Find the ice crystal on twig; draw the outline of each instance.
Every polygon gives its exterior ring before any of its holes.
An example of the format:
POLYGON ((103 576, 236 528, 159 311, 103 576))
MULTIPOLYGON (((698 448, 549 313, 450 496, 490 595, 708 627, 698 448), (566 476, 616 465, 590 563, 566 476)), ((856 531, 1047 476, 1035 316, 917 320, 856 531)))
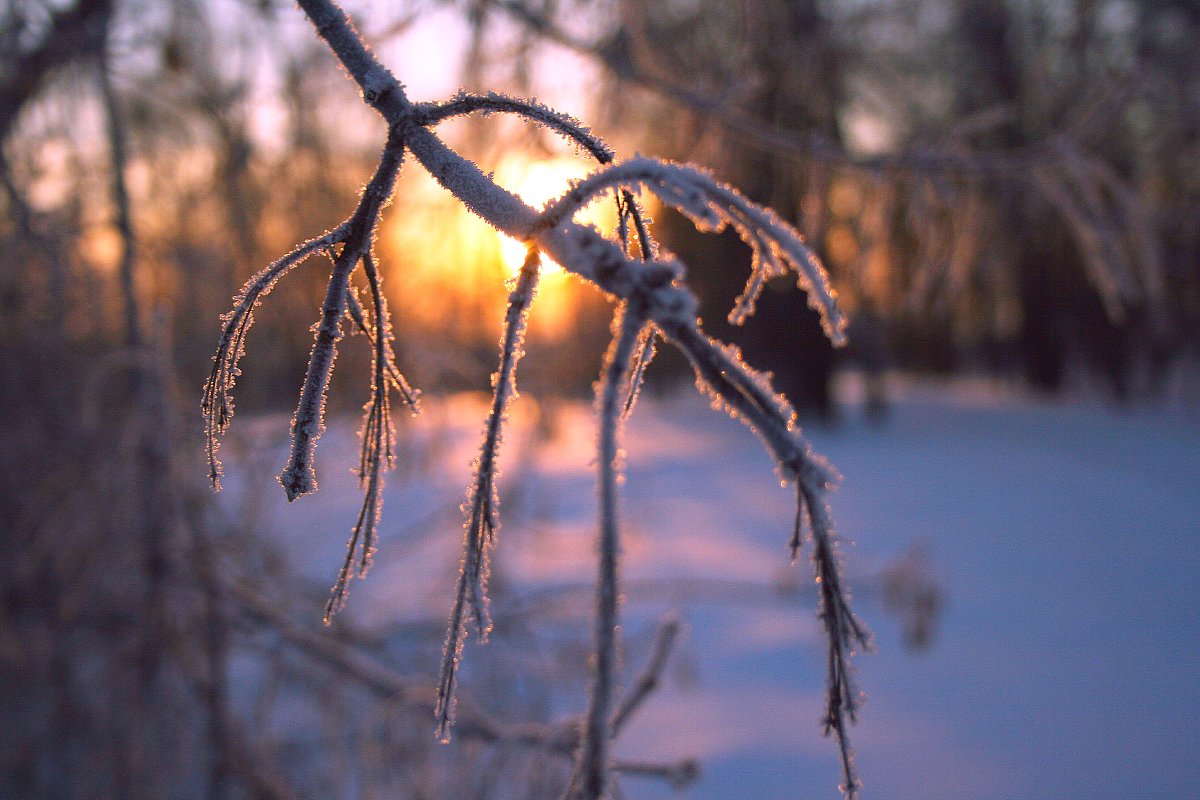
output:
POLYGON ((731 347, 709 338, 700 328, 681 262, 658 250, 636 196, 646 189, 709 232, 731 226, 753 251, 752 273, 729 318, 743 323, 767 280, 792 269, 834 343, 842 343, 844 323, 822 267, 794 227, 698 168, 640 157, 614 165, 614 152, 579 121, 537 103, 494 94, 456 96, 441 104, 412 104, 401 85, 368 49, 332 0, 298 0, 306 13, 362 91, 363 100, 386 119, 390 133, 376 172, 350 218, 328 234, 306 242, 250 280, 227 315, 203 402, 211 480, 219 482, 218 444, 233 412, 232 388, 255 307, 287 271, 320 249, 334 261, 292 430, 291 454, 280 479, 291 500, 316 489, 315 445, 323 430, 325 397, 345 319, 365 334, 372 347, 371 395, 365 407, 359 470, 364 498, 327 611, 327 618, 344 602, 348 579, 367 570, 374 550, 382 498, 383 474, 391 463, 390 388, 411 406, 418 396, 395 367, 389 318, 371 248, 381 207, 389 200, 404 154, 409 151, 448 191, 495 229, 528 243, 529 254, 510 295, 492 401, 473 482, 465 502, 464 551, 442 662, 435 712, 438 738, 448 738, 454 713, 457 671, 469 617, 482 639, 490 628, 486 592, 490 548, 497 529, 496 457, 506 410, 515 393, 515 367, 522 354, 526 316, 536 284, 540 253, 545 252, 570 272, 594 283, 618 301, 612 339, 597 386, 600 509, 593 668, 588 712, 580 733, 576 771, 566 793, 592 800, 617 790, 610 777, 609 742, 647 690, 640 683, 615 712, 611 709, 617 680, 619 532, 617 514, 620 424, 635 402, 657 335, 678 348, 693 365, 698 387, 762 438, 783 479, 797 485, 797 519, 790 542, 793 558, 798 554, 807 522, 828 650, 828 689, 824 728, 838 738, 848 796, 858 789, 844 723, 853 719, 859 701, 850 676, 849 655, 869 637, 850 610, 841 579, 835 539, 823 498, 837 475, 808 445, 786 400, 731 347), (604 165, 539 213, 494 183, 479 167, 446 146, 430 129, 444 119, 473 112, 513 114, 543 126, 577 144, 604 165), (611 190, 618 208, 617 242, 572 221, 577 210, 611 190), (368 315, 350 282, 359 264, 366 275, 371 307, 368 315))
MULTIPOLYGON (((633 223, 641 259, 647 262, 652 261, 657 255, 657 245, 648 230, 648 221, 637 200, 628 189, 621 189, 617 194, 618 234, 625 252, 630 251, 630 237, 629 222, 633 223)), ((623 406, 622 416, 626 418, 630 415, 639 396, 647 370, 656 353, 655 343, 656 333, 653 323, 647 322, 639 333, 638 341, 635 347, 628 388, 623 406)))
POLYGON ((395 387, 404 402, 415 408, 416 393, 394 366, 391 351, 392 333, 386 299, 382 292, 381 279, 372 256, 368 252, 362 259, 363 269, 368 281, 373 309, 373 326, 367 324, 353 287, 347 292, 348 314, 363 331, 372 345, 372 377, 370 398, 364 407, 364 420, 361 432, 360 461, 358 471, 360 486, 364 491, 363 503, 348 543, 346 556, 326 606, 324 620, 327 624, 345 602, 348 582, 355 573, 354 565, 357 557, 359 577, 366 575, 375 549, 378 524, 382 509, 383 473, 393 465, 392 445, 394 432, 391 416, 389 387, 395 387))
POLYGON ((639 337, 634 349, 632 365, 630 371, 629 385, 623 405, 622 414, 626 418, 631 414, 639 396, 644 382, 647 369, 656 354, 656 348, 655 344, 656 332, 652 323, 647 323, 639 333, 639 337))
MULTIPOLYGON (((385 356, 384 365, 388 382, 401 398, 402 402, 415 413, 420 409, 420 392, 411 385, 406 378, 397 368, 391 342, 394 341, 394 335, 390 332, 390 321, 384 337, 385 356)), ((355 328, 367 338, 373 349, 377 345, 374 331, 367 319, 363 308, 356 291, 352 287, 347 297, 348 303, 347 311, 355 328)), ((387 298, 381 298, 385 303, 387 298)))
MULTIPOLYGON (((820 597, 818 613, 826 632, 827 656, 827 683, 825 715, 822 721, 826 735, 834 734, 838 742, 844 781, 842 789, 850 799, 858 792, 859 785, 846 727, 846 720, 855 721, 859 702, 858 692, 854 685, 849 659, 856 647, 871 647, 870 634, 849 607, 848 596, 841 583, 839 558, 828 510, 820 496, 798 480, 797 499, 797 517, 803 512, 807 517, 813 542, 812 558, 820 597)), ((797 554, 799 543, 797 535, 793 540, 793 554, 797 554)))
POLYGON ((489 550, 499 525, 497 513, 499 501, 496 485, 497 455, 508 406, 517 394, 515 376, 516 366, 523 353, 528 310, 535 294, 540 265, 540 254, 532 244, 509 297, 503 332, 500 341, 500 364, 492 379, 493 397, 485 428, 483 445, 477 460, 475 478, 463 508, 469 515, 465 525, 464 552, 442 660, 435 713, 439 740, 448 741, 453 720, 457 674, 466 632, 466 616, 470 614, 481 640, 486 640, 491 628, 486 587, 490 571, 489 550))
POLYGON ((545 127, 583 148, 602 164, 612 163, 616 153, 585 125, 577 119, 535 101, 516 98, 496 92, 490 92, 483 95, 460 93, 442 104, 423 104, 416 107, 418 113, 427 114, 432 121, 440 122, 453 117, 479 112, 486 114, 497 113, 509 113, 522 117, 545 127))
POLYGON ((620 396, 635 347, 644 324, 643 310, 639 301, 631 300, 625 303, 614 318, 612 343, 605 357, 600 379, 596 385, 596 406, 600 424, 598 448, 598 486, 600 501, 599 566, 596 584, 596 602, 593 658, 590 697, 579 758, 577 789, 583 798, 598 798, 604 795, 607 779, 608 745, 610 737, 610 710, 613 692, 616 685, 619 544, 617 493, 620 469, 619 430, 623 408, 620 396))
POLYGON ((205 422, 205 437, 210 481, 215 489, 219 489, 223 469, 217 456, 220 445, 220 436, 226 432, 234 414, 233 386, 240 373, 238 363, 245 350, 245 337, 253 322, 254 312, 265 297, 285 274, 314 253, 343 241, 345 230, 344 224, 324 235, 305 242, 251 278, 234 299, 234 309, 222 316, 223 326, 218 348, 213 358, 213 366, 204 388, 202 410, 205 422))
POLYGON ((785 274, 789 265, 796 274, 800 286, 807 294, 810 305, 820 313, 825 332, 835 344, 843 344, 845 322, 836 306, 834 293, 820 262, 793 227, 784 222, 771 210, 755 204, 733 188, 719 182, 711 174, 695 167, 646 158, 636 158, 599 170, 581 181, 558 200, 548 204, 542 216, 542 224, 553 227, 569 219, 595 196, 614 187, 637 189, 644 187, 689 218, 702 231, 718 232, 730 224, 753 252, 751 276, 729 316, 732 323, 741 324, 753 313, 757 298, 768 279, 785 274))
POLYGON ((392 133, 375 175, 365 188, 354 214, 331 232, 306 242, 252 278, 236 297, 233 310, 223 318, 225 323, 202 403, 206 426, 206 447, 214 489, 219 487, 221 468, 216 456, 221 435, 227 428, 233 413, 232 385, 239 372, 237 364, 245 349, 245 338, 258 304, 290 269, 318 250, 330 253, 333 263, 296 414, 293 419, 290 455, 279 480, 291 500, 316 489, 315 446, 324 429, 325 400, 345 316, 366 335, 372 346, 371 396, 365 408, 359 471, 364 500, 348 543, 347 554, 326 608, 325 622, 342 606, 356 559, 360 576, 370 566, 382 504, 383 474, 391 465, 392 429, 389 388, 394 388, 406 404, 415 408, 418 394, 394 365, 393 336, 380 276, 370 250, 380 210, 388 201, 403 158, 404 146, 398 134, 392 133), (361 264, 371 295, 372 316, 370 322, 350 282, 350 275, 361 264))
POLYGON ((393 131, 388 141, 375 174, 364 190, 357 209, 349 221, 342 249, 337 255, 329 278, 305 378, 291 429, 292 439, 289 459, 279 479, 290 501, 316 490, 315 449, 317 441, 324 431, 325 401, 337 351, 337 343, 342 337, 341 322, 347 310, 350 274, 369 255, 379 212, 390 199, 393 186, 403 160, 404 147, 401 137, 393 131))

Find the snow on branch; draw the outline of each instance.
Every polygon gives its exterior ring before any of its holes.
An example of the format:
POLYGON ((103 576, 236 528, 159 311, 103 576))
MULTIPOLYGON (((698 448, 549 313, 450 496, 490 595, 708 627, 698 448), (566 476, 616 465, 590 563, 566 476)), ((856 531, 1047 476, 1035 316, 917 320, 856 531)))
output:
POLYGON ((718 232, 730 225, 751 248, 753 255, 750 279, 730 315, 730 322, 741 324, 753 313, 756 301, 768 279, 786 274, 788 265, 796 272, 800 288, 807 293, 810 305, 819 312, 827 335, 836 344, 843 344, 845 322, 835 304, 835 294, 819 261, 795 228, 782 220, 771 210, 755 204, 735 189, 719 182, 709 173, 692 166, 639 157, 600 170, 578 182, 563 196, 547 205, 541 220, 544 225, 555 228, 600 194, 617 187, 637 190, 644 187, 689 218, 701 231, 718 232))
POLYGON ((334 230, 302 244, 248 281, 226 317, 202 404, 211 479, 219 489, 218 445, 233 413, 232 389, 255 308, 288 271, 319 250, 330 255, 332 266, 292 429, 291 452, 279 479, 290 500, 316 490, 315 446, 324 429, 325 400, 345 320, 367 335, 372 347, 370 395, 364 407, 359 472, 364 498, 326 613, 326 621, 344 603, 349 579, 365 573, 371 561, 382 504, 383 475, 392 464, 391 390, 412 407, 418 395, 395 367, 390 318, 372 248, 381 209, 390 200, 405 153, 410 153, 446 189, 493 228, 526 243, 530 252, 509 296, 491 405, 465 509, 464 550, 436 694, 437 736, 446 740, 453 725, 457 676, 468 617, 483 639, 489 628, 486 592, 490 550, 499 525, 496 458, 507 408, 516 395, 515 371, 523 350, 525 324, 543 254, 616 300, 612 341, 597 383, 599 521, 593 667, 588 713, 571 741, 578 747, 576 767, 566 795, 594 800, 617 791, 608 744, 651 687, 653 674, 614 709, 618 670, 620 426, 633 404, 658 334, 682 351, 694 367, 699 388, 758 435, 775 460, 781 478, 796 485, 797 521, 790 544, 794 560, 799 551, 806 521, 828 648, 828 689, 824 727, 838 738, 848 797, 858 789, 844 723, 854 719, 858 699, 851 680, 849 658, 855 647, 868 645, 868 634, 850 610, 824 493, 837 479, 836 473, 814 453, 797 426, 794 410, 734 348, 709 338, 698 326, 695 298, 686 286, 686 266, 657 248, 635 195, 644 188, 686 215, 703 231, 732 226, 755 253, 751 276, 730 317, 740 323, 753 312, 755 300, 767 280, 791 269, 821 315, 831 341, 842 343, 844 323, 825 272, 798 232, 783 220, 698 168, 640 157, 613 165, 613 152, 580 122, 539 104, 498 95, 458 95, 441 104, 412 104, 397 79, 370 53, 342 10, 329 0, 300 0, 300 5, 362 91, 363 100, 385 118, 390 130, 378 167, 352 215, 334 230), (476 112, 513 114, 544 126, 578 144, 605 165, 541 211, 534 210, 440 140, 431 128, 448 117, 476 112), (618 230, 612 237, 572 221, 581 206, 611 191, 618 206, 618 230), (370 314, 359 299, 350 278, 361 265, 369 289, 370 314), (638 237, 637 253, 631 253, 631 232, 638 237))
POLYGON ((491 629, 486 586, 490 571, 489 551, 499 525, 498 512, 499 499, 496 487, 497 457, 508 407, 517 396, 515 376, 517 363, 523 354, 528 310, 535 294, 540 267, 540 253, 532 245, 510 293, 501 342, 500 364, 493 376, 493 400, 485 427, 483 446, 475 464, 476 476, 463 507, 468 516, 465 528, 464 552, 442 660, 435 713, 438 739, 449 742, 453 723, 457 674, 466 632, 466 617, 469 610, 480 639, 486 641, 491 629))

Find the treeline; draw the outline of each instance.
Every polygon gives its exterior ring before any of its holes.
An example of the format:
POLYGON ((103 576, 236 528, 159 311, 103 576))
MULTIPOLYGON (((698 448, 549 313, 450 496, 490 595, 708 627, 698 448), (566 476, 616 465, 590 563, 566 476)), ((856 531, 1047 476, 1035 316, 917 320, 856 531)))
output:
MULTIPOLYGON (((805 302, 792 291, 767 293, 756 328, 728 332, 775 374, 800 405, 830 414, 829 378, 837 363, 856 360, 870 372, 887 366, 944 373, 967 370, 1014 376, 1039 389, 1086 388, 1126 400, 1171 392, 1172 378, 1195 372, 1200 321, 1200 184, 1195 167, 1200 150, 1200 60, 1192 44, 1200 27, 1200 8, 1193 2, 930 0, 840 3, 720 0, 686 3, 617 1, 592 36, 581 36, 558 3, 489 3, 495 19, 518 19, 545 40, 590 54, 608 69, 610 114, 638 129, 644 147, 713 165, 717 172, 797 223, 818 246, 856 323, 850 351, 837 357, 825 346, 812 317, 797 327, 805 302)), ((740 286, 749 256, 730 238, 715 242, 666 236, 707 285, 706 322, 720 330, 720 312, 740 286)))
MULTIPOLYGON (((693 268, 707 325, 738 342, 802 407, 831 414, 830 377, 837 365, 1013 375, 1047 391, 1082 383, 1125 400, 1170 391, 1172 377, 1195 368, 1200 312, 1199 62, 1193 46, 1200 16, 1193 2, 926 0, 848 3, 717 0, 691 3, 614 1, 579 4, 510 0, 462 7, 469 50, 462 66, 464 85, 538 93, 540 70, 570 48, 602 68, 596 120, 620 147, 698 161, 800 225, 829 266, 854 324, 849 351, 830 351, 800 295, 782 285, 764 295, 756 322, 729 330, 722 313, 744 282, 750 254, 733 238, 694 238, 664 212, 659 233, 693 268)), ((103 54, 126 130, 131 219, 140 246, 132 284, 147 326, 155 308, 167 317, 173 355, 190 386, 204 374, 216 319, 244 279, 310 232, 326 228, 368 177, 377 122, 362 114, 331 61, 294 20, 270 3, 235 5, 222 15, 202 3, 141 4, 83 0, 68 9, 19 3, 6 12, 2 96, 5 270, 0 275, 0 300, 10 337, 31 330, 75 344, 122 339, 121 251, 96 66, 103 54)), ((401 190, 391 212, 398 234, 383 242, 402 347, 408 341, 414 379, 426 388, 468 388, 486 373, 495 332, 480 315, 502 291, 504 273, 490 250, 410 249, 402 226, 454 225, 430 196, 401 190), (415 276, 436 274, 440 263, 454 295, 431 312, 415 276)), ((307 323, 322 291, 316 270, 280 289, 293 295, 265 314, 250 351, 273 376, 247 389, 250 406, 290 402, 308 348, 307 323)), ((482 121, 459 132, 487 160, 519 138, 535 159, 546 145, 526 130, 504 131, 482 121)), ((562 355, 531 366, 535 385, 586 391, 591 373, 562 355)), ((419 8, 364 16, 364 28, 383 42, 407 29, 419 8)), ((604 346, 603 313, 588 312, 563 349, 604 346)))

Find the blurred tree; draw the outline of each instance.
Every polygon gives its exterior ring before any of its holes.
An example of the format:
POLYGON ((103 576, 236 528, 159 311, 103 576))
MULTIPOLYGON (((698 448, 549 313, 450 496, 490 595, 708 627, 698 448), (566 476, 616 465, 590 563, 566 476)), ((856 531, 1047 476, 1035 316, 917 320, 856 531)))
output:
MULTIPOLYGON (((1196 203, 1191 160, 1198 66, 1180 46, 1196 15, 1188 4, 1074 0, 1043 4, 977 0, 920 0, 837 4, 756 2, 606 3, 592 31, 583 31, 559 3, 506 0, 493 4, 555 44, 592 54, 622 88, 607 99, 628 109, 654 109, 653 96, 694 113, 694 123, 679 130, 649 112, 647 140, 678 155, 699 147, 804 229, 822 248, 848 305, 871 327, 886 324, 892 357, 902 366, 948 371, 963 366, 1004 371, 1019 367, 1031 385, 1054 390, 1081 367, 1100 372, 1117 398, 1161 384, 1171 360, 1195 369, 1197 272, 1192 220, 1196 203)), ((794 358, 764 354, 798 402, 823 409, 828 389, 805 392, 794 358)), ((715 254, 703 275, 724 275, 737 260, 720 245, 671 241, 676 248, 715 254)), ((809 348, 814 381, 830 374, 825 353, 809 348)), ((741 334, 749 351, 761 348, 749 330, 741 334)))
MULTIPOLYGON (((844 102, 840 45, 815 0, 771 1, 751 4, 668 4, 629 2, 622 5, 622 25, 601 48, 626 50, 643 68, 661 75, 687 75, 705 91, 774 131, 797 137, 818 136, 841 147, 838 113, 844 102)), ((702 299, 701 315, 714 331, 740 345, 749 360, 774 374, 777 387, 799 408, 827 419, 835 412, 830 387, 835 353, 803 295, 786 279, 774 280, 759 300, 754 325, 736 326, 724 317, 750 269, 750 251, 734 236, 726 235, 713 242, 695 236, 689 226, 675 224, 664 235, 665 243, 684 257, 702 299)), ((802 205, 811 187, 825 179, 827 171, 817 161, 801 160, 748 143, 737 135, 720 135, 705 142, 706 124, 702 114, 688 119, 662 120, 663 141, 654 143, 682 160, 703 157, 722 176, 789 220, 812 227, 817 221, 803 219, 802 205), (700 140, 703 153, 696 153, 695 141, 700 140)))

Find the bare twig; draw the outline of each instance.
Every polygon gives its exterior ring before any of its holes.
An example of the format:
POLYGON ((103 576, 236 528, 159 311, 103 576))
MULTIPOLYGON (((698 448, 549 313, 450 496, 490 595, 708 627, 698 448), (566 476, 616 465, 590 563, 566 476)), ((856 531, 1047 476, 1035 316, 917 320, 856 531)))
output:
POLYGON ((617 737, 626 723, 637 711, 645 700, 658 687, 661 676, 679 633, 680 625, 679 619, 672 615, 663 620, 658 629, 650 657, 634 684, 619 704, 609 723, 612 738, 617 737))
POLYGON ((129 195, 124 171, 128 162, 126 132, 121 111, 112 83, 111 70, 106 46, 100 46, 98 54, 97 77, 105 110, 105 118, 111 157, 111 189, 116 215, 115 223, 122 246, 118 269, 125 313, 125 328, 128 347, 135 349, 142 346, 143 336, 134 272, 137 255, 129 195))
MULTIPOLYGON (((417 711, 428 708, 432 695, 424 679, 401 675, 349 642, 340 640, 324 631, 308 631, 244 584, 230 584, 225 589, 247 616, 260 621, 294 647, 379 696, 417 711)), ((461 738, 490 744, 522 747, 549 752, 561 758, 572 758, 579 745, 579 726, 572 720, 564 724, 551 724, 499 722, 463 698, 456 720, 456 731, 461 738)), ((612 766, 615 771, 668 780, 674 785, 684 785, 699 775, 695 760, 684 759, 673 763, 655 763, 615 761, 612 766)), ((669 642, 663 631, 675 629, 669 619, 660 629, 653 654, 646 671, 653 667, 660 673, 669 653, 669 642)), ((630 710, 633 714, 644 698, 643 693, 630 710)))

